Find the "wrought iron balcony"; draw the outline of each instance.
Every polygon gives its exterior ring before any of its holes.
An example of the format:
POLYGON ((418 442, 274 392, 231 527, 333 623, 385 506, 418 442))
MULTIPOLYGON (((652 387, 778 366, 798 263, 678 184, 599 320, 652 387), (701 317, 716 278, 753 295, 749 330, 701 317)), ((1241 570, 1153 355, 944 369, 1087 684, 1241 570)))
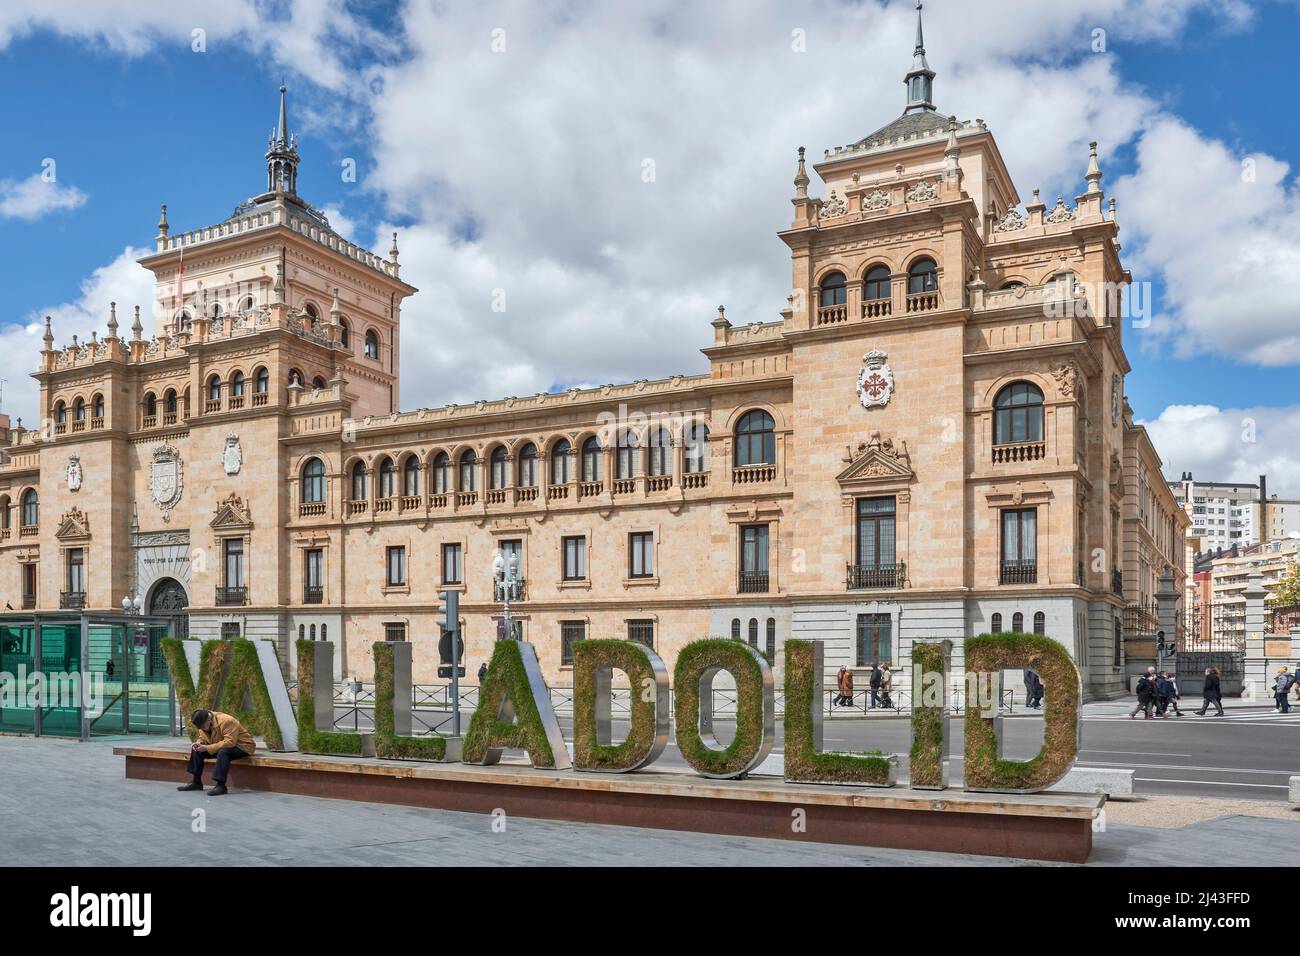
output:
POLYGON ((308 585, 304 586, 303 599, 303 604, 319 604, 323 603, 323 586, 314 586, 308 585))
POLYGON ((1001 561, 999 580, 1001 584, 1037 584, 1037 562, 1033 560, 1027 560, 1007 561, 1001 561))
POLYGON ((86 606, 86 592, 82 591, 62 591, 60 594, 60 609, 84 609, 86 606))
POLYGON ((905 561, 892 564, 856 565, 850 564, 846 566, 846 589, 851 590, 874 589, 888 589, 901 588, 905 580, 905 561))
POLYGON ((243 606, 247 601, 247 587, 242 586, 238 587, 216 587, 215 602, 217 606, 243 606))
POLYGON ((769 574, 765 572, 748 572, 742 571, 739 576, 738 589, 740 593, 763 593, 769 591, 769 574))

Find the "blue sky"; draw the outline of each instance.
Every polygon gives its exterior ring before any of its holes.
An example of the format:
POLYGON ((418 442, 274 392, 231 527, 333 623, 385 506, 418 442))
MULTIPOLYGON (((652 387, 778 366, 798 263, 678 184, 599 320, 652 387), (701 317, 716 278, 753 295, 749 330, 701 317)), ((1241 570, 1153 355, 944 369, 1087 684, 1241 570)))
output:
MULTIPOLYGON (((405 407, 700 370, 714 306, 724 301, 734 322, 775 320, 788 284, 788 252, 774 234, 787 223, 794 148, 846 144, 897 116, 910 53, 911 3, 698 5, 657 0, 630 14, 622 4, 359 5, 330 0, 252 4, 97 5, 96 18, 62 12, 63 3, 18 1, 0 16, 0 82, 5 90, 0 189, 13 189, 55 158, 59 184, 83 200, 32 218, 0 214, 7 310, 0 319, 7 410, 31 415, 32 391, 22 383, 37 357, 15 329, 51 310, 60 343, 103 311, 99 298, 136 292, 123 251, 149 245, 163 200, 174 229, 217 223, 263 184, 262 154, 283 77, 302 154, 300 191, 361 242, 386 252, 388 230, 402 230, 404 276, 424 290, 406 311, 405 357, 430 373, 401 397, 405 407), (634 179, 642 155, 657 158, 660 184, 648 193, 634 179), (487 310, 487 292, 502 286, 518 304, 505 318, 487 310), (790 30, 806 29, 813 57, 789 56, 790 30), (360 182, 342 182, 339 163, 356 159, 360 182), (505 30, 509 52, 491 56, 493 30, 505 30), (205 53, 190 50, 196 24, 207 30, 205 53)), ((1289 117, 1300 16, 1296 3, 985 0, 974 23, 956 0, 927 3, 926 38, 940 110, 988 118, 1023 196, 1040 184, 1045 198, 1080 193, 1088 138, 1100 139, 1106 192, 1118 196, 1124 253, 1138 280, 1153 283, 1158 331, 1125 330, 1133 371, 1125 389, 1138 417, 1153 423, 1170 470, 1270 471, 1270 483, 1300 495, 1300 485, 1277 472, 1300 471, 1295 390, 1299 322, 1287 287, 1256 302, 1247 287, 1227 303, 1195 285, 1224 257, 1256 261, 1253 241, 1283 250, 1259 267, 1291 274, 1300 126, 1289 117), (1245 157, 1259 157, 1268 192, 1233 219, 1234 184, 1215 179, 1245 157), (1263 440, 1252 448, 1232 439, 1244 410, 1257 415, 1263 440), (1220 216, 1198 241, 1193 211, 1201 202, 1220 216), (1095 26, 1108 30, 1104 57, 1088 49, 1095 26)))

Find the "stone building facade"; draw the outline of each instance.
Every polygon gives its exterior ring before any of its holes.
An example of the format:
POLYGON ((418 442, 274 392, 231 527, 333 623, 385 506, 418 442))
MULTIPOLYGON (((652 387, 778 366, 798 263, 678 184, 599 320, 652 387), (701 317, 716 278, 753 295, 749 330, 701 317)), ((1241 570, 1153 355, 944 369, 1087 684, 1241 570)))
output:
POLYGON ((895 121, 815 163, 825 194, 815 199, 801 148, 788 230, 793 290, 776 322, 734 325, 719 308, 700 374, 399 412, 401 302, 417 290, 401 278, 396 237, 386 259, 347 242, 297 192, 297 153, 283 109, 267 152, 267 189, 218 225, 173 234, 164 215, 145 267, 154 273, 161 334, 145 340, 137 317, 128 336, 113 315, 104 337, 58 349, 48 328, 38 370, 44 427, 16 430, 0 476, 0 588, 12 605, 115 607, 131 592, 195 636, 256 635, 278 640, 287 661, 294 637, 334 641, 340 676, 371 677, 370 643, 387 638, 414 641, 417 681, 435 680, 438 591, 459 589, 471 675, 502 633, 489 570, 498 551, 517 554, 526 586, 511 611, 554 684, 569 684, 567 647, 582 637, 627 637, 651 642, 671 667, 681 646, 706 635, 749 639, 780 662, 786 637, 824 639, 828 667, 906 664, 913 639, 953 639, 960 671, 963 638, 991 630, 1041 630, 1071 650, 1094 696, 1122 690, 1121 612, 1166 565, 1180 578, 1186 518, 1159 477, 1159 459, 1125 407, 1122 325, 1113 291, 1128 282, 1094 147, 1076 200, 1021 201, 986 123, 945 117, 935 109, 919 24, 905 112, 895 121))

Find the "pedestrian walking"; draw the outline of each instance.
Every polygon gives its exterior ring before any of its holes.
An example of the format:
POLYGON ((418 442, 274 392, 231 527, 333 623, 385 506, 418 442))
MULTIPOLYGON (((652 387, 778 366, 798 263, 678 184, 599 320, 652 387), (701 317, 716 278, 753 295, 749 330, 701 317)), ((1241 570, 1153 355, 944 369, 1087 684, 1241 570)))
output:
POLYGON ((879 704, 879 694, 883 675, 878 662, 873 662, 872 669, 869 680, 870 696, 870 708, 875 709, 879 704))
POLYGON ((1128 716, 1133 719, 1140 710, 1144 715, 1144 719, 1151 719, 1151 709, 1156 690, 1155 681, 1155 667, 1148 667, 1147 672, 1140 677, 1136 685, 1137 703, 1128 716))
POLYGON ((477 674, 479 683, 481 684, 487 674, 488 666, 486 662, 482 662, 477 674))
POLYGON ((886 663, 881 665, 881 675, 880 692, 881 706, 885 708, 892 708, 893 704, 891 699, 892 679, 892 673, 889 665, 886 663))
POLYGON ((853 698, 853 672, 845 666, 840 669, 839 677, 840 705, 850 707, 852 706, 853 698))
POLYGON ((1289 694, 1295 681, 1294 675, 1288 672, 1288 668, 1284 666, 1279 669, 1273 688, 1277 705, 1276 709, 1285 714, 1290 712, 1289 694))
POLYGON ((1180 691, 1177 682, 1176 674, 1172 672, 1166 672, 1166 676, 1168 681, 1171 692, 1169 700, 1169 704, 1174 710, 1175 716, 1179 717, 1183 716, 1178 706, 1178 702, 1181 698, 1180 691))
POLYGON ((1217 716, 1224 716, 1221 700, 1220 678, 1216 668, 1211 667, 1205 669, 1205 679, 1203 687, 1203 704, 1201 709, 1196 713, 1203 717, 1212 703, 1217 708, 1217 716))
POLYGON ((1023 672, 1023 678, 1026 691, 1026 705, 1031 708, 1041 708, 1044 686, 1036 671, 1026 667, 1023 672))

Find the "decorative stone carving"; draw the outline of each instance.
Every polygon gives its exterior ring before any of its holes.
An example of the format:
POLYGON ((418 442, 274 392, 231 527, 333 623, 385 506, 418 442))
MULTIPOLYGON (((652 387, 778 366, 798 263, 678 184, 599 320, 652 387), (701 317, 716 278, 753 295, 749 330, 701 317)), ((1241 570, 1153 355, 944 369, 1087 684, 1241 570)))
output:
POLYGON ((905 198, 907 202, 921 202, 935 199, 938 195, 938 186, 937 181, 932 182, 923 180, 918 182, 905 192, 905 198))
POLYGON ((84 475, 82 466, 79 459, 79 456, 74 454, 69 457, 65 470, 66 479, 69 491, 74 492, 78 491, 82 485, 84 475))
POLYGON ((1003 217, 994 223, 993 227, 993 231, 997 233, 1011 232, 1025 228, 1026 222, 1015 207, 1008 208, 1008 209, 1003 217))
POLYGON ((1111 413, 1112 425, 1117 425, 1119 421, 1121 405, 1121 389, 1120 376, 1113 373, 1111 387, 1111 413))
POLYGON ((1062 397, 1070 397, 1074 394, 1078 372, 1077 366, 1069 361, 1052 369, 1052 373, 1062 397))
POLYGON ((847 445, 844 461, 848 464, 837 477, 843 491, 847 493, 856 488, 879 487, 882 481, 890 485, 905 484, 914 478, 906 442, 896 445, 891 438, 882 438, 880 432, 873 430, 867 441, 859 443, 856 448, 847 445))
POLYGON ((887 354, 877 349, 869 352, 863 357, 864 365, 859 374, 857 382, 857 391, 860 401, 864 408, 885 407, 892 396, 894 385, 892 371, 886 362, 887 354))
POLYGON ((877 187, 872 193, 863 197, 862 202, 862 209, 865 211, 879 211, 889 208, 892 203, 891 197, 889 193, 877 187))
POLYGON ((1057 223, 1069 222, 1075 219, 1075 211, 1065 204, 1063 197, 1058 196, 1057 203, 1050 213, 1045 216, 1045 222, 1056 224, 1057 223))
POLYGON ((150 490, 153 501, 163 512, 164 522, 169 522, 170 512, 180 501, 183 487, 183 467, 178 450, 170 444, 163 444, 154 450, 150 473, 150 490))
POLYGON ((222 460, 225 472, 229 476, 237 475, 241 471, 242 461, 242 451, 237 434, 231 433, 226 436, 226 443, 222 453, 222 460))
POLYGON ((837 196, 836 191, 832 189, 829 199, 822 205, 822 218, 834 218, 845 215, 848 210, 847 203, 843 197, 837 196))
POLYGON ((214 517, 210 523, 211 528, 227 528, 246 529, 252 527, 252 519, 248 508, 241 497, 233 492, 220 502, 215 510, 214 517))
POLYGON ((60 540, 88 538, 90 534, 88 518, 81 509, 74 507, 64 514, 61 518, 55 536, 60 540))

